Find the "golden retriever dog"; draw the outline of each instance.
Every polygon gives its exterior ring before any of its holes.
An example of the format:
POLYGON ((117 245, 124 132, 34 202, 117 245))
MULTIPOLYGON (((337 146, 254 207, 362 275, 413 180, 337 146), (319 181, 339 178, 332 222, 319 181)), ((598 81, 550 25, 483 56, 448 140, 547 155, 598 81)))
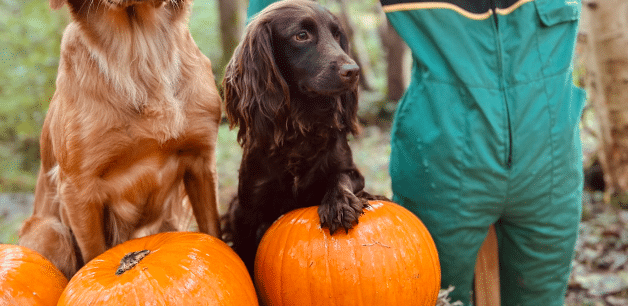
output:
POLYGON ((133 238, 163 231, 183 230, 191 217, 190 206, 201 232, 220 237, 220 226, 217 208, 217 177, 215 167, 215 148, 220 116, 220 98, 216 88, 210 61, 199 50, 186 27, 192 0, 50 0, 51 8, 57 9, 68 3, 72 18, 63 35, 56 88, 41 134, 41 167, 36 188, 33 215, 23 223, 18 243, 39 252, 54 263, 69 278, 84 264, 113 246, 133 238))

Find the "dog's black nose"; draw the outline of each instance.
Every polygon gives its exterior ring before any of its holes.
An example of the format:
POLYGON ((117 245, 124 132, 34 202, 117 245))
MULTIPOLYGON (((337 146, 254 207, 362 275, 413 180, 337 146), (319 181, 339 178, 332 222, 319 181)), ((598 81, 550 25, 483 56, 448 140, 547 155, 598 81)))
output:
POLYGON ((340 67, 339 72, 339 74, 343 80, 347 81, 348 82, 352 81, 358 77, 360 69, 358 65, 354 64, 344 64, 340 67))

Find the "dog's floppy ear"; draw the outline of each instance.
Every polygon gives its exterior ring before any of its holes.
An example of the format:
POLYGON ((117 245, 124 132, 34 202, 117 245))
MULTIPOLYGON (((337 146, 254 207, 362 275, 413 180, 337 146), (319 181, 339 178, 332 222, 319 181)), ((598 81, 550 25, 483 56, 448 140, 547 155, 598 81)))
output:
POLYGON ((357 114, 358 108, 358 90, 357 86, 352 90, 340 96, 340 102, 342 109, 342 121, 353 135, 355 135, 359 133, 361 129, 359 123, 357 114))
POLYGON ((289 102, 289 89, 275 62, 272 46, 272 30, 269 22, 259 18, 253 20, 245 30, 244 38, 236 49, 230 61, 226 67, 223 82, 223 87, 226 112, 231 127, 239 126, 238 137, 240 144, 245 145, 251 141, 257 140, 262 141, 264 137, 275 137, 270 142, 281 143, 283 136, 283 128, 277 127, 285 118, 286 109, 289 102))
MULTIPOLYGON (((343 109, 342 113, 343 121, 354 135, 358 134, 360 130, 357 114, 358 108, 358 86, 356 85, 352 90, 342 95, 341 96, 341 104, 343 109)), ((340 31, 341 34, 339 43, 341 47, 346 54, 350 55, 349 42, 345 30, 341 28, 340 31)))
POLYGON ((50 7, 54 10, 60 9, 65 3, 65 0, 50 0, 50 7))

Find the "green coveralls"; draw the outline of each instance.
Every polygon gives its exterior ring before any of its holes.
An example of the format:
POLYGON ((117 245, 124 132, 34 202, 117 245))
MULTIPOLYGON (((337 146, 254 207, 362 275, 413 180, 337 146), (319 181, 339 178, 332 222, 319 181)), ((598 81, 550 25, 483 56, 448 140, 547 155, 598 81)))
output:
MULTIPOLYGON (((436 2, 381 0, 388 19, 411 49, 414 63, 411 84, 398 105, 392 132, 390 170, 395 200, 419 216, 429 229, 437 245, 442 271, 442 287, 456 286, 451 298, 469 304, 476 256, 490 224, 496 223, 499 241, 502 306, 527 305, 541 306, 562 305, 581 214, 582 166, 578 125, 584 102, 584 92, 573 86, 571 65, 580 10, 580 0, 489 0, 436 2)), ((250 17, 275 0, 250 0, 248 13, 250 17)))
POLYGON ((392 132, 390 170, 395 201, 412 210, 426 225, 436 242, 442 269, 442 286, 455 285, 452 298, 469 304, 476 256, 490 224, 496 223, 499 248, 502 305, 563 305, 581 213, 582 170, 579 122, 584 103, 584 92, 573 85, 571 66, 581 5, 579 0, 466 1, 434 2, 381 0, 389 21, 411 49, 414 62, 410 86, 398 105, 392 132))

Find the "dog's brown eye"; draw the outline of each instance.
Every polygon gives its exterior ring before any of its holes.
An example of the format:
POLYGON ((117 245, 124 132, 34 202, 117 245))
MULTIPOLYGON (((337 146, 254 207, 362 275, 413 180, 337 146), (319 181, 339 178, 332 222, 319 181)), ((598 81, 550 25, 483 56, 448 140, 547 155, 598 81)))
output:
POLYGON ((298 41, 305 41, 309 39, 309 35, 306 31, 302 31, 295 35, 295 39, 298 41))

